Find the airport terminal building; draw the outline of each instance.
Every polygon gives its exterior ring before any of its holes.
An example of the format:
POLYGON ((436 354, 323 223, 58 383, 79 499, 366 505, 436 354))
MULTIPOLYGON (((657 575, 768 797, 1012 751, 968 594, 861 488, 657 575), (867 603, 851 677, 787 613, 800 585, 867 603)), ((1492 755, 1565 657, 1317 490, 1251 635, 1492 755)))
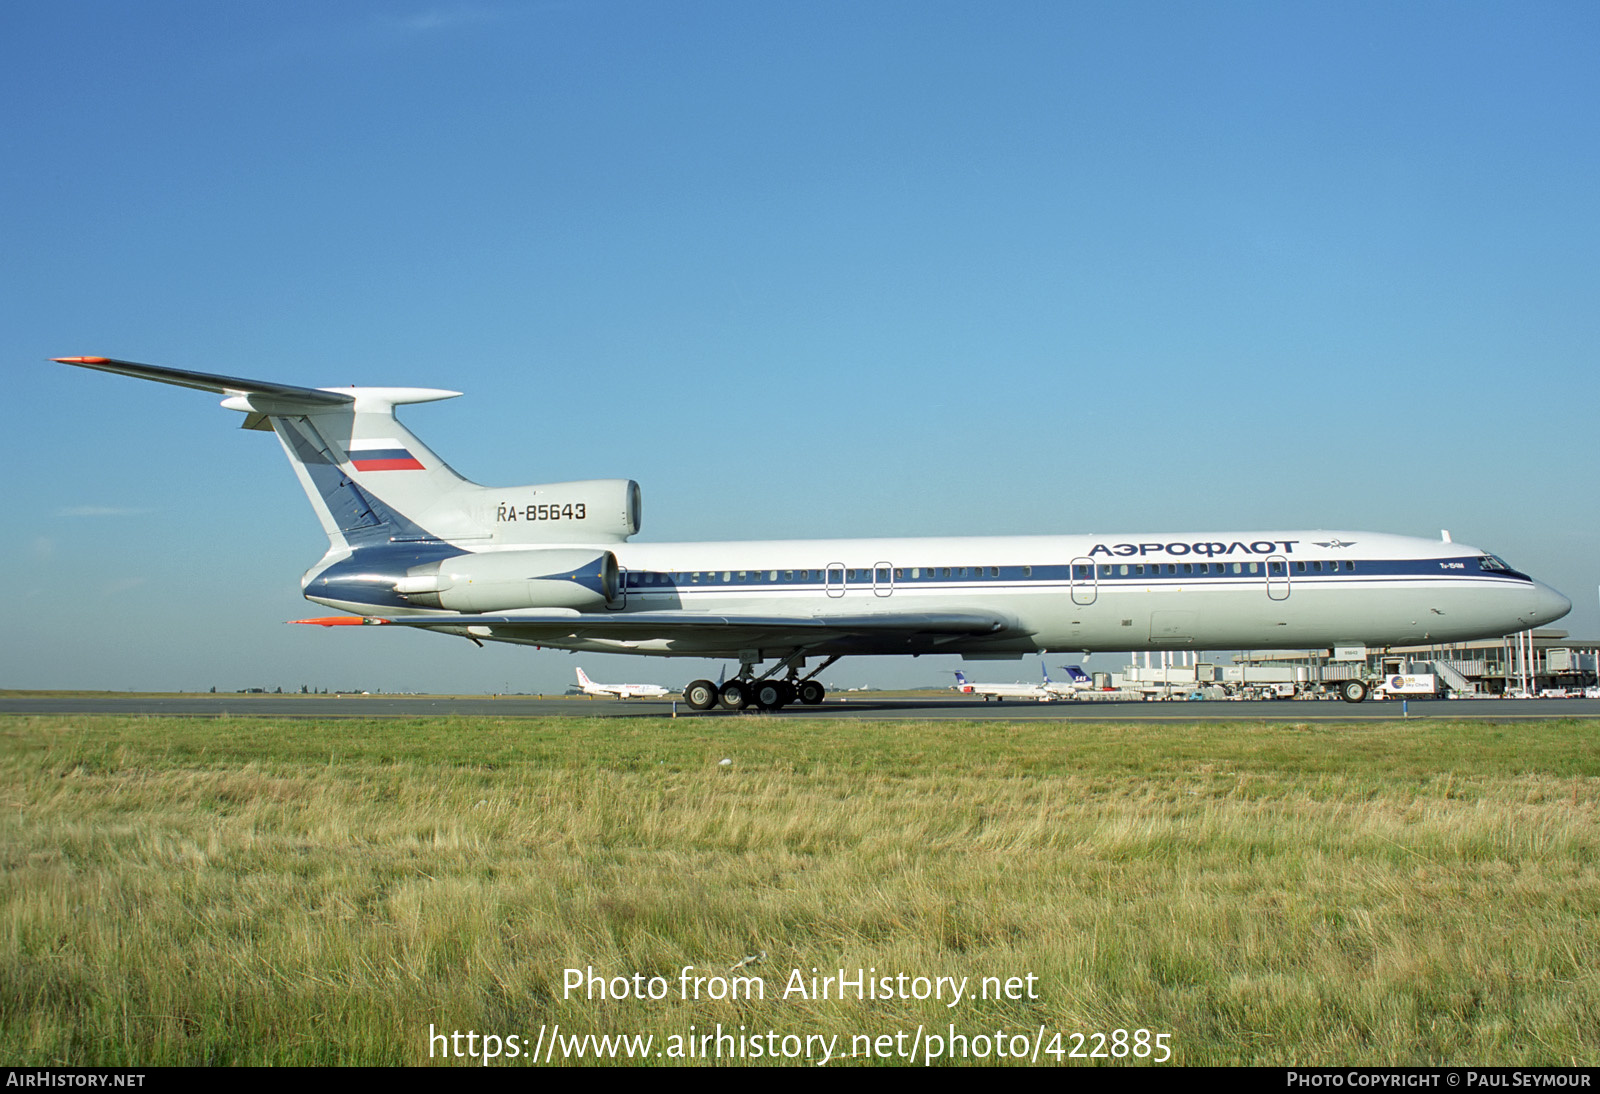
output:
POLYGON ((1366 675, 1390 677, 1432 674, 1436 678, 1438 693, 1459 697, 1482 696, 1534 696, 1550 694, 1578 694, 1600 683, 1597 671, 1600 641, 1571 639, 1563 629, 1538 629, 1498 638, 1440 645, 1394 647, 1377 651, 1358 647, 1347 650, 1291 651, 1247 651, 1234 657, 1237 666, 1293 668, 1297 679, 1312 685, 1366 675))
POLYGON ((1582 696, 1600 687, 1600 641, 1571 639, 1564 630, 1538 629, 1497 638, 1446 644, 1381 648, 1353 647, 1312 650, 1255 650, 1225 653, 1133 654, 1131 663, 1120 673, 1095 673, 1097 688, 1150 698, 1332 698, 1342 682, 1359 679, 1375 683, 1374 697, 1411 695, 1461 698, 1582 696))

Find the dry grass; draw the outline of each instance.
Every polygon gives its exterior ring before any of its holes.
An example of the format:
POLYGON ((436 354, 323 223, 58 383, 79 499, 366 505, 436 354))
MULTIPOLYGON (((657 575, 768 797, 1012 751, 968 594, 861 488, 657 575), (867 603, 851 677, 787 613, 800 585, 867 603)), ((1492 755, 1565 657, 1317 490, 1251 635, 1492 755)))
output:
POLYGON ((536 1037, 542 1022, 577 1032, 677 1034, 716 1026, 849 1037, 915 1028, 1075 1033, 1140 1028, 1169 1033, 1178 1064, 1585 1063, 1600 1061, 1600 827, 1595 823, 1600 754, 1585 723, 1345 725, 821 722, 752 717, 663 723, 575 719, 337 723, 91 718, 0 719, 0 1055, 14 1064, 425 1063, 433 1027, 536 1037), (778 999, 789 972, 843 968, 928 976, 1037 976, 1039 999, 966 1002, 778 999), (681 1001, 676 990, 683 965, 709 976, 761 952, 766 1001, 681 1001), (592 967, 603 976, 662 975, 674 988, 665 1001, 564 999, 563 969, 592 967))

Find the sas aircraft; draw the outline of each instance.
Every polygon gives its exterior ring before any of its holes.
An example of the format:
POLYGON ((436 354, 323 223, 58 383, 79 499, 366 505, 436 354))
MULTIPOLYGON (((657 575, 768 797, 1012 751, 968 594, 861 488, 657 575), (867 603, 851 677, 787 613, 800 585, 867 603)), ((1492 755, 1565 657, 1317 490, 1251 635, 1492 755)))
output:
POLYGON ((1076 698, 1081 691, 1093 690, 1092 679, 1078 666, 1062 666, 1070 679, 1065 682, 1053 682, 1046 667, 1041 660, 1042 684, 1014 683, 975 683, 967 680, 963 672, 955 671, 957 683, 954 688, 958 693, 982 695, 986 702, 992 697, 1002 702, 1007 698, 1022 698, 1045 702, 1065 698, 1076 698))
POLYGON ((1058 696, 1048 688, 1048 678, 1045 684, 1007 683, 974 683, 967 680, 961 670, 954 671, 956 681, 955 690, 963 694, 981 695, 986 703, 991 697, 1001 703, 1007 698, 1026 698, 1041 702, 1050 702, 1058 696))
MULTIPOLYGON (((683 696, 695 709, 821 703, 820 673, 844 655, 949 654, 991 661, 1061 651, 1317 647, 1441 643, 1508 634, 1557 620, 1571 609, 1567 598, 1485 551, 1459 543, 1368 532, 1295 530, 944 538, 637 543, 642 497, 637 483, 623 478, 492 488, 463 479, 398 421, 395 408, 454 397, 458 392, 408 387, 310 388, 96 357, 69 357, 65 364, 212 392, 243 417, 242 428, 275 433, 328 538, 330 548, 301 578, 305 598, 344 614, 302 622, 407 627, 466 638, 582 651, 736 659, 741 669, 727 682, 692 681, 683 696)), ((1356 680, 1344 697, 1364 699, 1367 687, 1356 680)))
POLYGON ((1094 690, 1092 679, 1079 665, 1061 666, 1061 670, 1069 675, 1065 682, 1052 681, 1048 673, 1048 669, 1041 663, 1044 674, 1044 688, 1059 697, 1073 698, 1082 692, 1094 690))
POLYGON ((582 668, 578 666, 576 673, 578 684, 585 694, 593 696, 613 696, 620 699, 637 698, 662 698, 674 693, 668 688, 654 684, 627 683, 617 684, 602 684, 591 681, 582 668))

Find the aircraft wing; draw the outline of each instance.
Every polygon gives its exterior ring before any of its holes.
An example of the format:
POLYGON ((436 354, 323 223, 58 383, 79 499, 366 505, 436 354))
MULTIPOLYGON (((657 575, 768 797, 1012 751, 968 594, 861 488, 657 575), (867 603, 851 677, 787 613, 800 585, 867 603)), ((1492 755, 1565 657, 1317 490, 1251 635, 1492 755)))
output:
POLYGON ((559 646, 575 641, 599 639, 618 643, 671 642, 675 649, 733 649, 755 647, 843 647, 898 652, 938 646, 962 638, 997 637, 1016 630, 1012 622, 999 614, 982 612, 914 612, 815 617, 724 615, 681 611, 657 611, 609 614, 535 610, 485 614, 434 614, 373 618, 350 616, 300 621, 325 625, 383 624, 425 628, 445 628, 500 640, 559 646))

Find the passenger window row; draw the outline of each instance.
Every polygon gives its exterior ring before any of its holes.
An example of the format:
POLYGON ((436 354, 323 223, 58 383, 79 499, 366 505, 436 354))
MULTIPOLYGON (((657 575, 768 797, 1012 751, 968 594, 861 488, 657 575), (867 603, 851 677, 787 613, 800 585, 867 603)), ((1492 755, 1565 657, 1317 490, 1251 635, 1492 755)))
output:
MULTIPOLYGON (((869 568, 836 568, 769 570, 656 572, 635 570, 625 575, 628 587, 691 584, 775 584, 820 582, 854 584, 887 584, 891 580, 936 580, 1027 579, 1034 576, 1034 567, 955 567, 869 568)), ((1286 562, 1249 562, 1093 564, 1072 564, 1071 575, 1074 580, 1113 579, 1123 577, 1260 575, 1264 564, 1268 575, 1285 576, 1286 562)), ((1355 561, 1297 561, 1293 563, 1295 574, 1355 572, 1355 561)))

